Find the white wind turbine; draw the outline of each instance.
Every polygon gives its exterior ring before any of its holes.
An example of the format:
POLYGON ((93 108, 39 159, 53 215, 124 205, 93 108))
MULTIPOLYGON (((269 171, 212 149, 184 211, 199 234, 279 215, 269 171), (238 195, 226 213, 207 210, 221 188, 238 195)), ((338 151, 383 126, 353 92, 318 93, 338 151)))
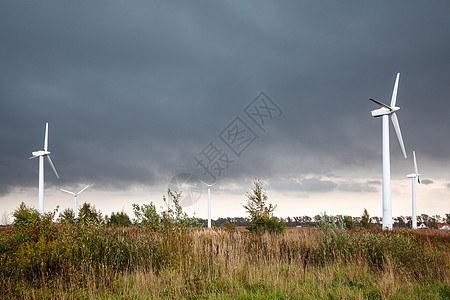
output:
POLYGON ((224 179, 217 181, 211 184, 208 184, 203 181, 199 179, 198 180, 207 186, 208 194, 208 228, 211 228, 211 187, 215 185, 224 180, 224 179))
POLYGON ((391 198, 390 175, 390 159, 389 136, 389 116, 390 116, 400 144, 404 157, 407 158, 406 152, 403 141, 397 117, 395 112, 399 110, 400 108, 396 106, 397 93, 400 73, 398 73, 395 82, 390 105, 387 105, 371 98, 369 99, 382 107, 381 108, 371 111, 372 117, 382 117, 382 166, 383 188, 383 229, 387 229, 392 230, 392 205, 391 198))
POLYGON ((91 185, 87 185, 87 186, 83 188, 83 189, 76 193, 67 190, 61 189, 60 190, 64 192, 65 192, 74 196, 74 208, 75 218, 78 218, 78 203, 77 196, 80 194, 90 186, 91 185))
POLYGON ((415 173, 408 174, 407 177, 412 179, 412 229, 417 229, 416 207, 416 193, 417 187, 416 182, 420 184, 420 175, 418 172, 418 170, 416 158, 415 151, 413 151, 414 171, 415 173))
POLYGON ((48 123, 46 123, 45 135, 44 142, 44 150, 40 150, 32 152, 33 156, 28 159, 32 159, 38 157, 39 157, 39 197, 39 213, 42 215, 44 212, 44 157, 46 157, 56 176, 59 180, 59 176, 54 165, 53 164, 51 159, 49 155, 50 153, 48 150, 48 123))

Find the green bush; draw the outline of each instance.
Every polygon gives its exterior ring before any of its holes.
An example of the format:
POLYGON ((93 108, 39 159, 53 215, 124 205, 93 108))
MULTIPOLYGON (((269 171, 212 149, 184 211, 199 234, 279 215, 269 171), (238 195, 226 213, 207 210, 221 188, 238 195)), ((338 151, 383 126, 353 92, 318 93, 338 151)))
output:
POLYGON ((89 203, 83 203, 83 204, 79 211, 77 223, 78 222, 85 224, 92 223, 99 224, 103 222, 105 220, 103 220, 101 212, 97 211, 94 206, 93 206, 89 203))
POLYGON ((23 201, 19 206, 13 213, 14 220, 13 225, 19 227, 24 227, 28 225, 29 224, 33 224, 40 221, 40 217, 39 213, 35 208, 27 207, 23 201))
POLYGON ((182 208, 179 203, 179 199, 181 195, 181 192, 173 192, 168 189, 167 196, 163 196, 163 200, 167 206, 167 210, 159 214, 156 209, 155 205, 153 203, 140 205, 136 204, 132 205, 134 214, 136 217, 134 220, 134 224, 138 225, 142 228, 148 229, 157 232, 162 232, 166 233, 171 232, 179 232, 184 233, 189 231, 194 228, 197 228, 201 226, 197 218, 193 217, 194 218, 189 217, 186 213, 182 211, 182 208))
POLYGON ((364 208, 363 215, 361 217, 361 227, 366 228, 370 228, 372 226, 371 219, 367 210, 367 209, 364 208))
POLYGON ((111 217, 107 218, 107 222, 108 226, 115 226, 124 227, 128 227, 132 225, 132 223, 129 217, 126 213, 122 211, 123 212, 117 213, 112 212, 111 217))
POLYGON ((277 208, 271 204, 267 204, 267 196, 265 191, 262 187, 262 184, 260 180, 254 178, 254 187, 251 191, 246 193, 247 203, 242 206, 246 209, 250 216, 250 224, 247 228, 250 232, 261 233, 263 232, 280 233, 284 232, 286 227, 283 220, 273 216, 273 212, 277 208))
POLYGON ((421 251, 418 249, 426 249, 421 240, 409 230, 399 231, 394 232, 377 229, 366 230, 362 229, 349 231, 335 226, 321 228, 319 243, 314 248, 312 261, 320 265, 340 261, 351 263, 357 259, 362 259, 367 262, 369 266, 378 270, 383 270, 388 264, 392 264, 397 270, 403 274, 407 274, 416 278, 425 278, 434 272, 438 272, 438 268, 439 262, 445 261, 445 256, 443 251, 421 251))
POLYGON ((286 229, 286 227, 283 220, 273 216, 269 218, 260 217, 262 218, 255 218, 247 228, 250 232, 259 233, 267 232, 276 233, 278 234, 283 233, 286 229))
POLYGON ((60 215, 58 218, 58 221, 62 223, 76 224, 75 223, 75 216, 73 210, 69 208, 66 208, 60 215))

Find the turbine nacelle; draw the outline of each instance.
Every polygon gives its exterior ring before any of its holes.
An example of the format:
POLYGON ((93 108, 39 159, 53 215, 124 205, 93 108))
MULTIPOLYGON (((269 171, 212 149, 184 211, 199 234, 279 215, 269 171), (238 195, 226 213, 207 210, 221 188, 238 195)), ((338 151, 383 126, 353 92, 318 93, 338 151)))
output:
POLYGON ((384 115, 390 115, 394 113, 400 109, 400 107, 381 107, 381 108, 371 111, 372 116, 375 117, 380 117, 384 115))
POLYGON ((407 178, 415 178, 420 176, 420 174, 412 173, 414 174, 409 174, 408 173, 407 178))
POLYGON ((51 152, 43 150, 38 150, 40 151, 33 151, 32 154, 34 156, 30 157, 30 159, 41 156, 46 156, 50 154, 51 152))

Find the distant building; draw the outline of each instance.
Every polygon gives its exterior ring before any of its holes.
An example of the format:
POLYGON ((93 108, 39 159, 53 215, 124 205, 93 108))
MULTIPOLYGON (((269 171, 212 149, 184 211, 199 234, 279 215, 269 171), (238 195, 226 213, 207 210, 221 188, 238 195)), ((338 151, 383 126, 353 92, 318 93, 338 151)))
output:
POLYGON ((428 227, 423 223, 422 223, 416 228, 419 229, 428 229, 428 227))
POLYGON ((450 225, 447 223, 438 223, 438 229, 443 230, 450 230, 450 225))

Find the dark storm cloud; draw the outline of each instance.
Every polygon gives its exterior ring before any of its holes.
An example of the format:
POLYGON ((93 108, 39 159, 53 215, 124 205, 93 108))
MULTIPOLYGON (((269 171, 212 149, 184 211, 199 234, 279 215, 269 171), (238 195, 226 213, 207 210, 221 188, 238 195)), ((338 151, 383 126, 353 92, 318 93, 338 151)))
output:
POLYGON ((429 179, 423 179, 419 182, 425 185, 429 185, 434 183, 434 181, 429 179))
POLYGON ((367 181, 367 184, 370 185, 381 185, 382 183, 382 181, 376 180, 371 180, 367 181))
MULTIPOLYGON (((27 161, 30 152, 42 148, 45 121, 50 122, 50 148, 53 160, 62 178, 59 182, 46 171, 46 183, 58 185, 94 181, 99 185, 124 187, 135 184, 162 184, 179 171, 197 172, 193 158, 232 121, 261 90, 267 92, 284 111, 283 116, 271 124, 266 132, 256 131, 259 137, 224 175, 236 179, 298 176, 309 173, 320 175, 354 169, 358 173, 380 165, 381 141, 381 120, 370 117, 370 110, 375 108, 367 99, 373 97, 389 103, 396 72, 401 71, 398 105, 403 109, 398 113, 407 150, 416 149, 419 155, 431 161, 447 160, 450 147, 445 128, 450 128, 448 90, 450 64, 448 54, 450 48, 448 35, 450 4, 443 2, 426 3, 411 1, 366 3, 241 1, 154 2, 136 1, 1 1, 0 6, 0 66, 0 116, 1 164, 0 195, 15 186, 35 186, 37 181, 37 161, 27 161)), ((370 191, 371 185, 339 185, 333 182, 310 179, 301 184, 304 189, 312 191, 330 191, 336 189, 370 191)), ((399 157, 400 149, 392 138, 391 153, 399 157)))
POLYGON ((334 182, 329 180, 323 180, 319 178, 309 178, 305 179, 302 179, 299 183, 298 189, 299 191, 310 192, 330 192, 334 190, 337 186, 338 185, 334 182))
POLYGON ((377 188, 373 186, 373 184, 369 182, 363 183, 351 182, 347 182, 349 183, 343 183, 339 184, 338 189, 338 190, 346 192, 377 192, 377 188))

